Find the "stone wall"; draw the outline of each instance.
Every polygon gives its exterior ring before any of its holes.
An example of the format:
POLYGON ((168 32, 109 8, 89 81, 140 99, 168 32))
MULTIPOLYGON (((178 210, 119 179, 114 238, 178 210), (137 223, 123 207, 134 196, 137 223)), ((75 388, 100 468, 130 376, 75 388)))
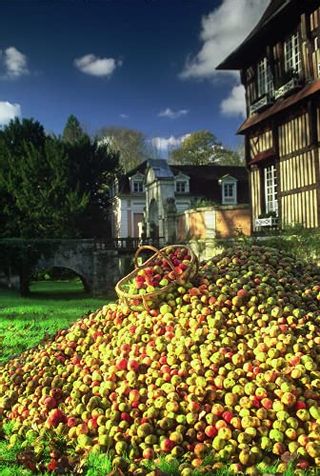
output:
POLYGON ((92 292, 94 296, 109 294, 114 292, 114 288, 117 282, 120 278, 120 272, 119 259, 118 252, 113 250, 99 250, 93 252, 93 275, 92 292))
MULTIPOLYGON (((109 295, 114 292, 114 288, 118 280, 133 268, 133 252, 113 249, 109 249, 107 243, 94 242, 95 240, 67 240, 52 240, 52 246, 48 246, 48 240, 46 240, 46 252, 41 256, 33 267, 27 271, 26 283, 37 272, 54 268, 63 268, 71 270, 80 277, 87 292, 96 295, 109 295)), ((11 276, 8 270, 1 270, 0 277, 0 283, 8 287, 16 287, 21 289, 21 284, 19 276, 11 276)), ((28 246, 30 242, 26 241, 24 246, 28 246)))

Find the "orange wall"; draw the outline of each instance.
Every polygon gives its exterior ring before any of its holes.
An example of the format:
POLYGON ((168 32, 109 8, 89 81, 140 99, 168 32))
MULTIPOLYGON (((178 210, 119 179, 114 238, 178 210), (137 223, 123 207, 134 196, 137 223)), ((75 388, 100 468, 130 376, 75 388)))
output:
MULTIPOLYGON (((187 238, 194 239, 206 239, 206 228, 205 224, 204 211, 195 211, 190 213, 181 215, 178 218, 177 232, 179 241, 183 241, 187 238), (189 231, 186 233, 186 229, 189 231)), ((211 212, 214 213, 214 211, 211 212)))
MULTIPOLYGON (((234 237, 238 234, 239 230, 245 235, 250 236, 251 232, 251 222, 250 207, 227 208, 212 208, 209 213, 215 214, 215 224, 216 222, 215 232, 216 238, 229 238, 234 237)), ((195 210, 189 213, 184 213, 178 216, 177 223, 177 236, 179 241, 183 241, 187 239, 204 239, 208 238, 207 234, 207 230, 205 222, 205 211, 195 210)), ((206 209, 206 213, 208 214, 208 209, 206 209)))
POLYGON ((177 217, 177 237, 178 241, 183 241, 187 238, 186 235, 185 228, 186 230, 186 215, 184 214, 182 214, 177 217))
POLYGON ((237 235, 240 230, 244 235, 249 236, 251 235, 251 216, 249 208, 239 208, 237 209, 231 209, 227 210, 219 209, 216 210, 216 232, 217 238, 226 238, 233 237, 237 235))
POLYGON ((192 237, 201 239, 205 237, 206 235, 206 229, 204 219, 204 212, 199 211, 189 215, 189 233, 192 237))

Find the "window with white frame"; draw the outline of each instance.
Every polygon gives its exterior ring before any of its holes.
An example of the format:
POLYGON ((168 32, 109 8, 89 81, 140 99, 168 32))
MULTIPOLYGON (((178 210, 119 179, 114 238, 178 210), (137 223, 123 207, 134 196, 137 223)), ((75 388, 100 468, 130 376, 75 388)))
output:
POLYGON ((143 193, 144 189, 143 182, 142 180, 133 180, 132 185, 132 191, 135 193, 143 193))
POLYGON ((257 85, 258 97, 263 96, 268 93, 272 94, 274 91, 274 87, 272 75, 270 65, 266 56, 260 61, 258 62, 257 67, 257 85))
POLYGON ((187 182, 184 180, 177 180, 176 183, 176 192, 179 193, 186 193, 187 189, 187 182))
POLYGON ((237 202, 236 186, 236 182, 225 182, 227 183, 223 183, 223 192, 222 203, 225 204, 236 204, 237 202))
POLYGON ((266 213, 270 213, 274 212, 277 216, 278 212, 278 208, 277 185, 277 180, 276 165, 271 165, 264 168, 264 178, 265 200, 265 209, 266 213))
POLYGON ((144 190, 145 177, 144 175, 138 172, 137 173, 129 178, 130 185, 130 189, 132 193, 143 193, 145 189, 144 190))
POLYGON ((298 73, 301 69, 301 58, 299 40, 299 36, 298 31, 288 37, 284 43, 284 67, 286 72, 294 71, 298 73))
POLYGON ((175 192, 179 194, 179 193, 183 193, 186 194, 190 192, 190 177, 180 172, 175 176, 175 192))
POLYGON ((237 179, 234 178, 228 175, 219 180, 219 182, 222 187, 222 204, 226 205, 231 204, 237 204, 237 179))

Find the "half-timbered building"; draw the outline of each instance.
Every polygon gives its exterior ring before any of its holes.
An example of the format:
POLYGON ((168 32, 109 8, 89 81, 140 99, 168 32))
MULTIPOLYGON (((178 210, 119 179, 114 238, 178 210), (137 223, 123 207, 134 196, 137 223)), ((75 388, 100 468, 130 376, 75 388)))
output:
POLYGON ((226 58, 219 66, 219 70, 240 70, 242 82, 246 91, 247 118, 237 132, 245 136, 247 165, 249 170, 253 230, 260 231, 262 226, 286 226, 298 223, 309 229, 320 227, 320 163, 319 158, 320 136, 320 0, 272 0, 258 24, 241 45, 226 58))

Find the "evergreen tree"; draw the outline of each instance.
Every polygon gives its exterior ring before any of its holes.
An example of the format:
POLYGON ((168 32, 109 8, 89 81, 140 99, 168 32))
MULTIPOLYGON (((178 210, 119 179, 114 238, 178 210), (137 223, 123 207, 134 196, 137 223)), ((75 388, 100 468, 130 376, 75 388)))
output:
POLYGON ((6 126, 0 132, 0 141, 1 145, 0 156, 0 160, 4 148, 10 151, 10 152, 18 157, 24 148, 24 144, 31 144, 38 148, 43 147, 46 139, 46 135, 43 126, 39 122, 32 119, 23 119, 15 118, 6 126))
POLYGON ((81 126, 79 121, 74 115, 70 115, 67 120, 66 124, 64 128, 62 138, 64 142, 69 143, 74 143, 82 139, 86 134, 81 126))
POLYGON ((119 160, 118 154, 105 145, 101 145, 84 134, 75 142, 64 142, 56 138, 46 137, 41 124, 25 118, 21 123, 18 119, 9 124, 0 134, 0 223, 1 227, 0 236, 31 238, 74 237, 105 237, 107 232, 106 220, 108 201, 108 188, 118 168, 119 160))
POLYGON ((106 213, 108 197, 108 187, 118 166, 118 155, 111 152, 107 146, 99 146, 85 134, 73 142, 45 136, 43 128, 39 123, 28 119, 21 121, 17 119, 4 128, 0 133, 0 238, 10 238, 1 244, 0 251, 0 264, 2 269, 11 268, 20 275, 21 293, 27 294, 31 270, 40 255, 52 249, 52 244, 46 244, 46 238, 107 237, 106 213), (29 241, 19 240, 20 237, 29 241))
POLYGON ((10 235, 12 230, 16 230, 13 236, 18 233, 19 213, 15 201, 14 196, 9 192, 8 187, 11 174, 16 172, 14 169, 20 167, 20 163, 23 159, 26 145, 32 145, 39 150, 43 148, 46 138, 43 126, 39 122, 32 119, 24 119, 20 120, 16 118, 9 123, 4 129, 0 131, 0 235, 10 235))
POLYGON ((85 212, 79 217, 78 226, 82 237, 98 237, 105 238, 108 233, 107 221, 107 217, 109 202, 109 189, 112 182, 119 169, 119 154, 111 149, 110 145, 90 139, 88 136, 84 136, 80 141, 66 144, 66 152, 69 158, 69 165, 70 169, 69 178, 69 185, 71 189, 76 189, 82 194, 88 195, 88 206, 85 212))
POLYGON ((7 236, 27 238, 48 238, 76 236, 79 232, 76 225, 77 219, 86 208, 88 204, 88 197, 85 193, 81 193, 76 189, 70 189, 68 178, 69 160, 62 144, 56 139, 47 138, 43 146, 37 149, 33 143, 25 143, 18 159, 14 153, 8 152, 6 158, 6 171, 1 174, 2 189, 4 188, 11 200, 4 207, 6 221, 5 232, 7 236))

